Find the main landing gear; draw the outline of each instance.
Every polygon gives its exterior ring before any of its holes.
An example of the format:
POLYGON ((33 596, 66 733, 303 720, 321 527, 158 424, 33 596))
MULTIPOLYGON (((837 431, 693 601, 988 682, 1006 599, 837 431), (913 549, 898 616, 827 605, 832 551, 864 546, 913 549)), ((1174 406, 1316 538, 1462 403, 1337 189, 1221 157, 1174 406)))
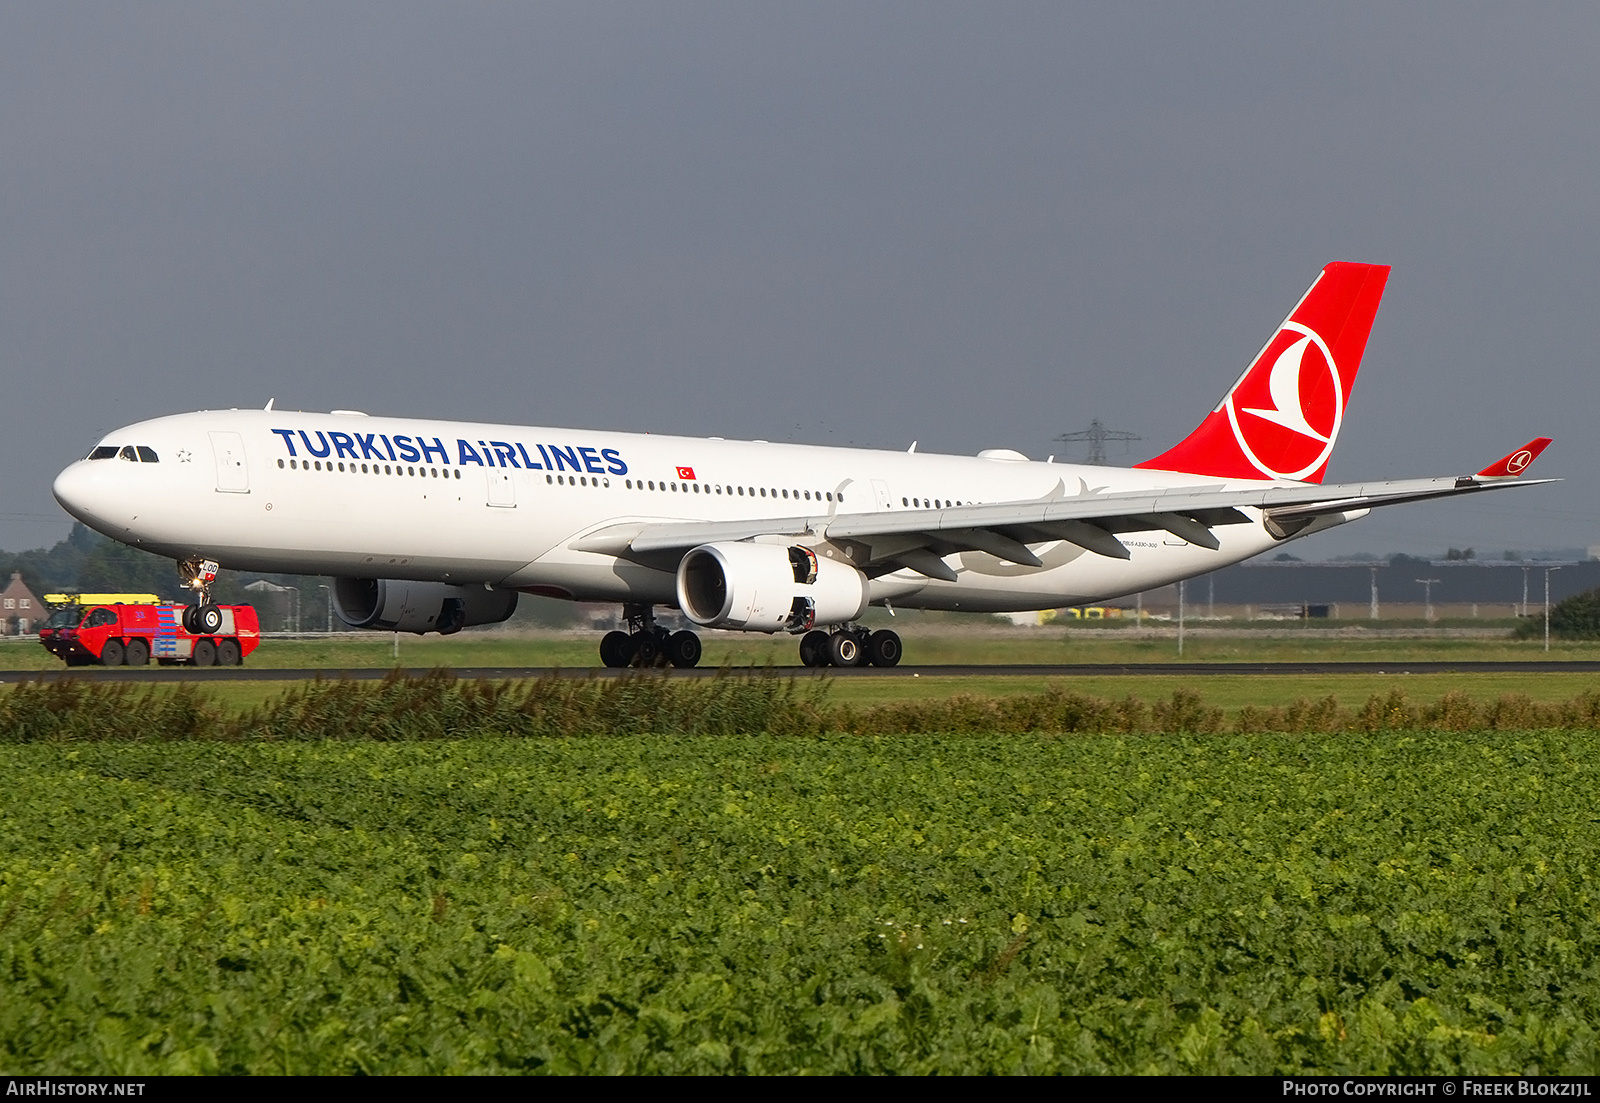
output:
POLYGON ((185 588, 195 591, 197 598, 195 603, 184 607, 181 622, 185 631, 193 635, 213 635, 222 629, 224 619, 221 610, 210 601, 209 585, 215 580, 221 566, 215 561, 207 559, 191 559, 178 562, 178 570, 182 584, 185 588))
POLYGON ((841 626, 832 632, 812 631, 802 637, 799 647, 801 663, 808 667, 834 666, 843 668, 871 665, 884 668, 897 666, 903 654, 901 640, 895 632, 887 630, 872 631, 856 626, 841 626))
POLYGON ((624 612, 630 630, 608 632, 600 642, 600 654, 603 664, 609 668, 623 668, 633 666, 644 668, 671 666, 678 668, 692 668, 698 664, 702 653, 701 641, 695 633, 688 631, 671 632, 655 624, 651 607, 646 605, 624 605, 624 612))

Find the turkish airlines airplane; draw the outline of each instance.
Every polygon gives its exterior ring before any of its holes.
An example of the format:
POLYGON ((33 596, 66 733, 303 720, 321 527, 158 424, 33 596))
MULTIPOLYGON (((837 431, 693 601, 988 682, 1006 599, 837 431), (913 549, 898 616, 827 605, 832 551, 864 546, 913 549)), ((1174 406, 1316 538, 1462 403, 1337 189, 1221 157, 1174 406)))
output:
POLYGON ((631 631, 606 634, 599 648, 605 665, 696 665, 702 648, 694 632, 659 629, 651 611, 668 605, 705 628, 795 633, 804 665, 895 665, 903 653, 898 635, 857 625, 868 605, 950 610, 1017 611, 1095 603, 1200 575, 1395 504, 1532 484, 1514 480, 1550 441, 1542 437, 1471 476, 1322 485, 1389 270, 1385 265, 1330 263, 1217 406, 1184 441, 1129 470, 1032 461, 1012 450, 992 449, 972 457, 369 416, 360 412, 213 411, 168 416, 118 429, 56 478, 53 494, 70 514, 113 539, 174 558, 197 600, 184 615, 195 632, 221 616, 207 592, 220 564, 233 569, 331 575, 341 620, 359 628, 443 633, 508 619, 520 593, 623 605, 631 631))

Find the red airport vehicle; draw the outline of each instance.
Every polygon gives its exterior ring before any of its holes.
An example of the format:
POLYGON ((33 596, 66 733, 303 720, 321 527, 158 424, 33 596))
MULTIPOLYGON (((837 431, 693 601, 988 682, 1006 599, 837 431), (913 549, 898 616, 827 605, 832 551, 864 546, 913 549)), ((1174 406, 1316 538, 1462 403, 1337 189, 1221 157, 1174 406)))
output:
POLYGON ((88 607, 75 603, 55 610, 38 633, 43 646, 69 665, 143 666, 153 658, 162 665, 185 663, 201 667, 238 665, 260 645, 259 619, 252 605, 209 605, 194 607, 166 604, 134 604, 114 603, 88 607))

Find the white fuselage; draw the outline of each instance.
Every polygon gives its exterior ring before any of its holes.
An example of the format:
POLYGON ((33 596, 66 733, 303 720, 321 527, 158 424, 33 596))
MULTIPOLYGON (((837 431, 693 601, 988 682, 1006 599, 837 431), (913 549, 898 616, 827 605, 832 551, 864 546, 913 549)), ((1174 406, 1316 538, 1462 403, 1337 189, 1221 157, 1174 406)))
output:
MULTIPOLYGON (((234 569, 496 585, 582 600, 675 604, 674 575, 670 567, 571 547, 588 534, 619 524, 813 517, 1071 497, 1086 493, 1221 485, 1225 480, 1177 473, 972 457, 604 432, 267 410, 190 413, 141 422, 107 435, 102 447, 147 449, 157 462, 89 458, 70 465, 54 484, 57 498, 72 515, 112 538, 178 559, 208 558, 234 569)), ((1238 562, 1276 545, 1257 510, 1245 509, 1251 523, 1217 526, 1218 550, 1193 545, 1163 530, 1121 533, 1131 558, 1113 559, 1064 542, 1031 545, 1043 566, 1022 566, 973 550, 944 557, 958 578, 948 583, 904 568, 871 580, 871 600, 909 607, 998 611, 1061 607, 1142 591, 1238 562)))

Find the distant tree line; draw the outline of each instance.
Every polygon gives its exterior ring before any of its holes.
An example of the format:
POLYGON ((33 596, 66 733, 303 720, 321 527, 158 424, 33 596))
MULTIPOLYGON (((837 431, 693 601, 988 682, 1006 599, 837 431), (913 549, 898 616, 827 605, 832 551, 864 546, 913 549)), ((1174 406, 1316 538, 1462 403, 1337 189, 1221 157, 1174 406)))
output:
MULTIPOLYGON (((1552 636, 1564 639, 1581 640, 1600 639, 1600 588, 1571 596, 1550 607, 1550 631, 1552 636)), ((1518 635, 1523 638, 1533 638, 1543 634, 1543 618, 1536 615, 1527 618, 1518 628, 1518 635)))

